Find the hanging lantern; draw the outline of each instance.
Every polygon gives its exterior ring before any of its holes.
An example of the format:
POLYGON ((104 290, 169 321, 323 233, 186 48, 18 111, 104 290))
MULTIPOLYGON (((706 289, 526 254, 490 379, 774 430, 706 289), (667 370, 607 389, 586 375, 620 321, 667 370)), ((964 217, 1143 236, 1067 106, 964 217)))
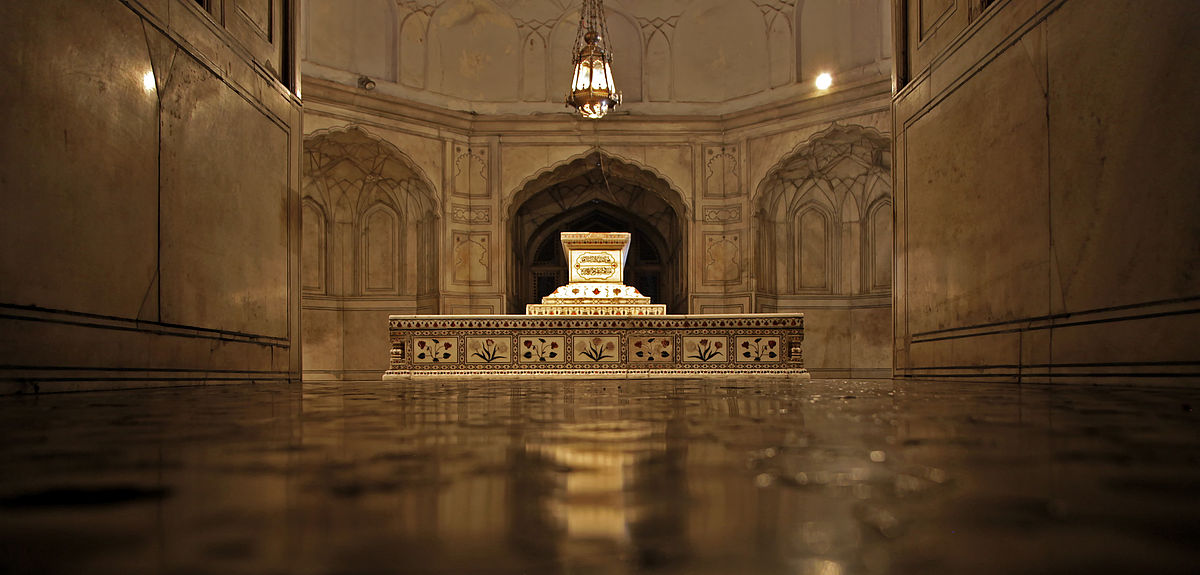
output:
POLYGON ((598 119, 620 104, 621 93, 615 89, 611 69, 612 53, 608 41, 608 32, 603 13, 602 0, 583 0, 580 23, 573 49, 573 77, 571 90, 566 99, 567 105, 575 107, 584 118, 598 119))

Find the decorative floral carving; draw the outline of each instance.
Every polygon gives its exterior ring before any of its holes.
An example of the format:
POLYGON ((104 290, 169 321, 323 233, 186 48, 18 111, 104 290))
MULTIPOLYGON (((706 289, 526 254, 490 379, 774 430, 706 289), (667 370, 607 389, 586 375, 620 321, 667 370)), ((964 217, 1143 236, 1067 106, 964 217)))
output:
POLYGON ((523 360, 541 362, 560 361, 561 351, 560 338, 546 338, 539 337, 535 338, 527 338, 523 340, 522 345, 523 350, 521 356, 523 360))
POLYGON ((671 351, 671 337, 649 337, 647 338, 640 338, 633 341, 630 349, 631 361, 643 361, 647 362, 662 361, 671 361, 672 356, 671 351))
POLYGON ((725 356, 723 348, 725 343, 724 338, 692 337, 687 337, 684 342, 685 351, 691 349, 692 353, 684 355, 686 360, 693 360, 702 362, 717 361, 723 361, 725 356))
POLYGON ((741 221, 742 217, 741 205, 734 205, 705 207, 703 214, 703 218, 706 223, 736 223, 741 221))
POLYGON ((468 361, 473 363, 477 362, 490 363, 507 361, 509 348, 509 343, 506 338, 502 339, 490 338, 468 338, 468 348, 469 354, 468 361))
POLYGON ((779 342, 778 338, 772 337, 756 337, 752 338, 738 338, 738 361, 749 361, 753 362, 770 361, 779 361, 779 342))
POLYGON ((455 204, 451 210, 451 220, 459 223, 476 224, 485 224, 490 223, 490 209, 485 206, 470 206, 455 204))
POLYGON ((434 363, 449 362, 455 361, 454 341, 446 339, 429 338, 427 339, 417 339, 414 345, 415 360, 419 362, 430 362, 434 363))
POLYGON ((576 351, 581 360, 585 358, 590 361, 597 362, 616 359, 616 337, 610 337, 606 338, 598 337, 594 337, 580 345, 583 338, 576 338, 576 351))

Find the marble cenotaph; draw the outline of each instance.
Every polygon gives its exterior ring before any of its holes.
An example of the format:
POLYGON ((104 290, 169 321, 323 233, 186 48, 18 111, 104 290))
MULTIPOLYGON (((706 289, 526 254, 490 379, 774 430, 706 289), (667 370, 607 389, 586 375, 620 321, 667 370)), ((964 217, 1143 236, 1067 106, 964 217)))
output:
POLYGON ((639 293, 637 289, 623 284, 624 268, 628 253, 631 234, 627 232, 563 232, 560 237, 568 265, 569 282, 543 298, 541 304, 529 304, 526 308, 526 315, 665 315, 666 305, 651 303, 650 298, 639 293))
POLYGON ((622 281, 630 239, 630 233, 563 232, 561 240, 569 268, 569 281, 536 304, 527 305, 527 315, 392 315, 389 319, 391 346, 389 368, 382 379, 393 380, 441 377, 485 377, 686 378, 717 376, 770 376, 809 379, 803 360, 804 314, 666 315, 666 309, 622 281))

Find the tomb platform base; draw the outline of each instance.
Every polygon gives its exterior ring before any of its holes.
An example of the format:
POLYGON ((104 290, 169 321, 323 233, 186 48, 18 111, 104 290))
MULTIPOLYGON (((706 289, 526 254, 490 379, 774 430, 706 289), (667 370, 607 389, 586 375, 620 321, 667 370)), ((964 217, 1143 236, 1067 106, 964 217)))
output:
POLYGON ((429 315, 394 315, 388 318, 391 346, 389 368, 383 380, 442 378, 533 378, 553 376, 599 379, 771 377, 809 379, 803 360, 804 314, 748 314, 744 315, 648 315, 564 316, 502 315, 480 316, 429 315))

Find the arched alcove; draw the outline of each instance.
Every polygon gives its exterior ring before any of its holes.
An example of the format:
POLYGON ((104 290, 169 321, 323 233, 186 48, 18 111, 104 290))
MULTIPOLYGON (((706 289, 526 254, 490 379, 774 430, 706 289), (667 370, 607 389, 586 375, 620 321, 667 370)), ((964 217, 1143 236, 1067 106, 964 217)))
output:
POLYGON ((874 129, 856 125, 844 126, 835 124, 799 146, 772 168, 760 185, 755 200, 755 224, 757 228, 758 289, 763 293, 779 296, 806 294, 853 294, 877 292, 882 288, 875 276, 885 257, 890 266, 891 242, 876 238, 877 233, 890 232, 890 220, 886 226, 879 222, 881 201, 889 206, 886 215, 890 217, 890 140, 874 129))
POLYGON ((887 368, 890 355, 886 335, 891 333, 891 305, 890 294, 892 257, 891 158, 889 137, 868 126, 834 124, 795 147, 768 171, 753 196, 756 275, 755 312, 795 311, 805 313, 806 341, 820 342, 805 349, 806 363, 812 372, 839 377, 855 373, 874 373, 887 368))
POLYGON ((431 183, 411 159, 393 145, 355 125, 311 134, 305 140, 302 190, 301 253, 303 348, 306 376, 365 376, 386 370, 387 332, 363 326, 384 325, 389 313, 437 313, 439 252, 437 238, 439 208, 431 183))
POLYGON ((666 304, 670 313, 684 313, 687 301, 686 264, 687 210, 680 195, 661 178, 647 170, 616 157, 594 152, 549 169, 526 183, 514 196, 507 209, 508 226, 511 234, 510 275, 508 290, 509 312, 523 314, 525 304, 537 302, 553 288, 566 283, 565 268, 558 236, 561 231, 627 231, 633 235, 624 281, 660 303, 666 304))

